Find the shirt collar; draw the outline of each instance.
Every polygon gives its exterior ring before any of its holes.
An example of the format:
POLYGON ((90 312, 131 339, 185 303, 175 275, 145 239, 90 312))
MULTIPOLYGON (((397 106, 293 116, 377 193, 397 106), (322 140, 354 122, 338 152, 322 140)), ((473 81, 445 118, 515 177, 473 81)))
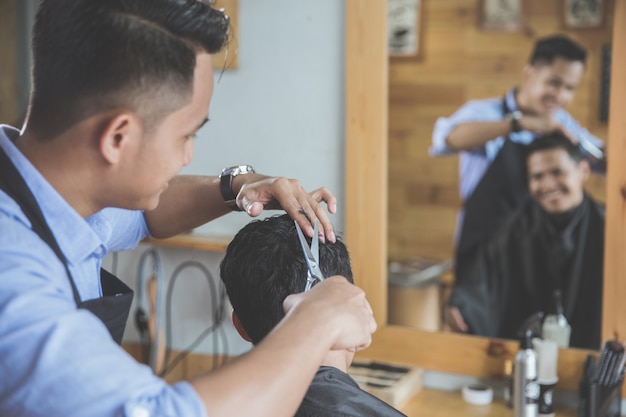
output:
POLYGON ((507 92, 505 96, 505 102, 509 112, 512 112, 518 110, 518 108, 515 97, 517 91, 517 87, 515 87, 507 92))
POLYGON ((5 152, 27 184, 42 210, 45 219, 61 250, 69 262, 76 264, 82 261, 94 253, 105 253, 104 243, 86 221, 72 208, 31 163, 17 148, 13 142, 19 135, 19 130, 6 125, 0 125, 0 146, 5 152))

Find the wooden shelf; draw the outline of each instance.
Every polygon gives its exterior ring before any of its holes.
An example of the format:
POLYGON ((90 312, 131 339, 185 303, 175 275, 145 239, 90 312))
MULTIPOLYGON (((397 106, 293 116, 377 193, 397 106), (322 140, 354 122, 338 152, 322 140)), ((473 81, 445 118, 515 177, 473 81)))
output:
POLYGON ((216 236, 196 234, 182 234, 166 239, 159 239, 149 238, 144 240, 143 243, 157 246, 166 247, 190 249, 215 252, 225 252, 229 243, 232 239, 232 236, 216 236))

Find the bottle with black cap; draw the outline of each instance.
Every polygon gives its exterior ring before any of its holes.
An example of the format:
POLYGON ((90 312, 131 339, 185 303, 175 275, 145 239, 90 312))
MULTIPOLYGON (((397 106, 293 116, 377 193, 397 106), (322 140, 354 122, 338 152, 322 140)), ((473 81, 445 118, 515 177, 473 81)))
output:
POLYGON ((538 364, 536 352, 533 349, 532 337, 534 336, 531 328, 526 328, 520 342, 520 348, 516 355, 514 369, 513 399, 514 417, 538 417, 538 401, 540 392, 537 380, 538 364))

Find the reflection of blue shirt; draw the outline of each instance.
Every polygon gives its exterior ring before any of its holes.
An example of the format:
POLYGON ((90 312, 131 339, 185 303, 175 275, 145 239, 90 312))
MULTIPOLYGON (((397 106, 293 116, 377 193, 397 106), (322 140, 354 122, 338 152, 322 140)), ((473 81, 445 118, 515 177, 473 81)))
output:
MULTIPOLYGON (((502 98, 491 98, 482 100, 471 100, 449 117, 440 117, 436 122, 433 133, 430 154, 435 155, 456 154, 456 150, 449 148, 446 144, 446 138, 459 123, 471 122, 500 121, 506 116, 502 104, 502 98)), ((505 137, 499 137, 487 142, 484 146, 468 151, 460 151, 459 165, 460 181, 460 194, 463 202, 469 197, 504 143, 505 137)), ((604 143, 578 124, 567 111, 560 109, 555 112, 555 118, 568 130, 582 141, 586 139, 601 148, 604 143)), ((510 137, 512 141, 525 144, 531 143, 535 136, 532 132, 524 131, 516 133, 511 133, 510 137)), ((513 89, 506 94, 507 105, 512 112, 517 109, 513 89)))
MULTIPOLYGON (((204 407, 191 385, 185 382, 170 386, 154 375, 149 367, 139 364, 115 344, 103 323, 88 311, 77 309, 65 268, 53 252, 31 229, 30 223, 17 204, 0 190, 0 416, 124 416, 139 415, 162 416, 206 416, 204 407)), ((117 209, 106 209, 84 220, 55 190, 10 141, 20 133, 8 126, 0 126, 0 145, 28 184, 43 212, 45 218, 67 261, 82 301, 100 297, 99 271, 102 259, 107 252, 133 248, 149 233, 142 212, 117 209)))

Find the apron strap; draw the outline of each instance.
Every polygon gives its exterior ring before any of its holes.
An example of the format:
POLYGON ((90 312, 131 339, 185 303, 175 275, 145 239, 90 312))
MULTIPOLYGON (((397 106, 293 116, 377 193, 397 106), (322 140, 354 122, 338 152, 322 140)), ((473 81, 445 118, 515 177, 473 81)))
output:
POLYGON ((24 180, 2 148, 0 148, 0 188, 10 196, 20 207, 31 223, 32 229, 53 251, 64 266, 71 285, 74 299, 77 305, 80 303, 80 298, 63 254, 59 246, 43 216, 43 214, 32 193, 24 180))
POLYGON ((0 189, 4 191, 17 202, 31 223, 33 231, 50 247, 64 266, 71 285, 73 295, 77 308, 85 309, 91 312, 103 322, 109 331, 113 339, 117 344, 121 344, 124 331, 133 296, 132 290, 120 280, 102 268, 100 270, 100 277, 103 297, 82 302, 79 295, 65 258, 44 217, 40 207, 37 203, 32 193, 24 180, 3 150, 0 147, 0 189))

